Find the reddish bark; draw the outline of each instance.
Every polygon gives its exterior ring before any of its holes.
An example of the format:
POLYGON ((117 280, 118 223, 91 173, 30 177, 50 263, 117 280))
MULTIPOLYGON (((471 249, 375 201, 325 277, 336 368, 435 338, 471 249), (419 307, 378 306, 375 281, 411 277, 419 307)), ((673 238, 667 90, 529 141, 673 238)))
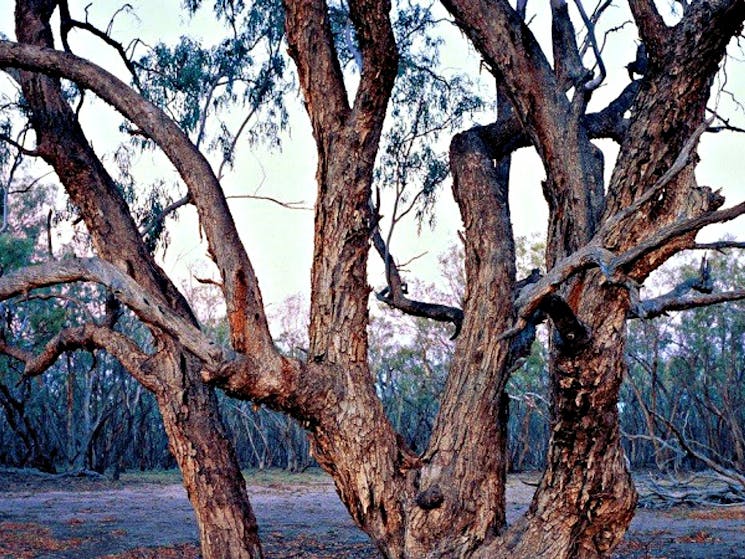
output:
MULTIPOLYGON (((386 557, 606 558, 623 536, 637 500, 620 445, 617 402, 625 372, 625 320, 634 309, 637 284, 674 253, 689 245, 701 226, 742 214, 744 204, 717 213, 722 199, 694 183, 695 147, 711 84, 730 38, 740 32, 745 13, 743 0, 692 3, 679 24, 668 29, 650 0, 630 2, 644 46, 635 66, 643 75, 602 112, 588 116, 585 109, 599 80, 582 68, 566 2, 552 1, 553 68, 523 18, 506 0, 443 0, 446 7, 492 69, 503 95, 498 122, 463 132, 451 142, 452 187, 464 221, 467 287, 463 310, 417 303, 401 296, 398 272, 389 272, 389 303, 399 308, 461 325, 453 361, 429 446, 420 457, 407 448, 385 417, 367 361, 368 288, 366 269, 370 240, 377 226, 370 203, 373 168, 398 61, 386 0, 350 0, 349 6, 363 65, 355 99, 348 98, 324 0, 285 0, 288 52, 295 61, 318 152, 316 221, 308 360, 282 358, 272 346, 256 279, 215 176, 184 134, 160 111, 107 73, 70 55, 6 43, 0 44, 0 64, 24 68, 24 92, 31 104, 41 152, 54 166, 88 224, 100 257, 116 266, 119 275, 92 262, 61 265, 56 274, 42 267, 0 279, 0 296, 9 297, 23 289, 76 278, 121 285, 117 296, 147 324, 163 347, 155 357, 133 359, 128 368, 153 387, 201 524, 205 557, 244 557, 259 555, 254 523, 233 458, 216 417, 213 392, 198 381, 197 374, 237 397, 252 399, 293 415, 307 426, 318 462, 331 474, 349 511, 386 557), (58 93, 57 82, 34 72, 70 77, 109 101, 162 147, 187 183, 221 273, 233 347, 219 348, 194 327, 188 306, 145 251, 127 210, 58 93), (506 384, 515 362, 530 344, 538 321, 551 322, 552 433, 546 471, 527 515, 511 527, 505 527, 506 384), (543 190, 550 210, 545 277, 517 283, 508 196, 508 154, 524 145, 534 145, 548 174, 543 190), (616 140, 622 148, 605 194, 602 156, 591 140, 600 136, 616 140), (166 302, 166 311, 141 300, 130 278, 153 300, 166 302)), ((50 45, 48 19, 55 2, 19 2, 19 39, 27 44, 50 45)), ((37 360, 46 363, 70 344, 104 346, 115 354, 120 341, 100 332, 73 332, 37 360)))

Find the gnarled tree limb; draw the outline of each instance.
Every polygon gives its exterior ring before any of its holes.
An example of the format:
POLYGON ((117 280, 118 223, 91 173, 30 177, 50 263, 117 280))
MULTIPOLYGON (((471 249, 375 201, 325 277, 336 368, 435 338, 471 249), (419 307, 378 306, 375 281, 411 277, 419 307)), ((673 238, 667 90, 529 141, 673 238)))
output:
POLYGON ((638 316, 644 318, 653 318, 664 314, 669 311, 680 311, 709 306, 720 303, 738 301, 745 299, 745 289, 721 292, 705 293, 675 297, 669 296, 662 296, 649 300, 645 300, 640 302, 641 309, 636 309, 633 316, 638 316))
POLYGON ((218 346, 189 321, 179 315, 170 308, 160 295, 144 292, 142 286, 114 266, 97 258, 71 259, 27 267, 0 277, 0 300, 22 295, 34 289, 78 281, 91 281, 108 287, 117 298, 134 312, 146 324, 174 335, 186 348, 204 362, 207 368, 218 369, 236 358, 231 350, 218 346))
POLYGON ((166 114, 107 71, 74 55, 32 45, 0 41, 0 66, 19 68, 67 78, 92 91, 116 108, 155 141, 172 162, 188 187, 209 243, 210 250, 221 272, 234 348, 238 351, 253 350, 259 352, 274 351, 255 274, 244 248, 240 242, 235 224, 221 188, 207 160, 195 147, 186 135, 166 114))
POLYGON ((372 235, 373 245, 382 259, 388 258, 386 265, 388 287, 375 294, 378 300, 409 315, 427 318, 441 322, 450 322, 456 327, 450 339, 455 339, 460 332, 463 319, 463 311, 459 308, 446 305, 432 303, 413 300, 407 297, 404 292, 402 279, 392 256, 386 247, 380 232, 376 227, 372 235))
POLYGON ((125 369, 144 386, 150 390, 155 390, 157 384, 147 369, 146 363, 151 357, 140 349, 136 343, 126 336, 109 328, 94 324, 86 324, 82 326, 64 329, 56 335, 46 344, 41 352, 35 355, 26 355, 23 377, 29 378, 41 375, 57 360, 60 355, 68 351, 81 350, 92 351, 98 349, 104 350, 120 362, 125 369))

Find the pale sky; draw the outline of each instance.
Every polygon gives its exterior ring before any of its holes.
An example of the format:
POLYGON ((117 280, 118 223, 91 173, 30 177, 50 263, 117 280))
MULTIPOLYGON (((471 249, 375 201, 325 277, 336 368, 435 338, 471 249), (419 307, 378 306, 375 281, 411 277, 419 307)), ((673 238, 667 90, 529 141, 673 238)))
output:
MULTIPOLYGON (((294 293, 309 294, 309 273, 312 255, 313 216, 311 211, 289 210, 267 202, 243 199, 229 201, 243 241, 258 275, 265 302, 272 307, 294 293)), ((290 132, 282 139, 282 152, 270 152, 261 148, 238 148, 236 168, 222 181, 226 194, 257 194, 287 201, 303 201, 311 207, 315 196, 315 151, 307 116, 301 106, 298 93, 290 103, 290 132)), ((210 1, 192 21, 180 13, 178 1, 131 1, 139 18, 126 14, 116 21, 115 36, 126 42, 136 35, 152 46, 159 40, 170 43, 186 33, 209 42, 222 31, 212 18, 210 1)), ((401 262, 427 252, 409 266, 408 280, 436 281, 438 277, 438 258, 450 244, 458 242, 457 232, 462 226, 447 183, 441 190, 437 208, 437 225, 434 232, 424 225, 419 235, 413 222, 402 224, 393 240, 392 251, 401 262)), ((722 189, 729 206, 745 199, 745 134, 724 133, 706 135, 699 150, 702 160, 697 171, 700 183, 722 189)), ((525 149, 514 155, 512 168, 511 205, 516 236, 545 232, 547 211, 540 189, 540 182, 544 175, 540 162, 532 150, 525 149)), ((172 241, 163 265, 179 284, 187 280, 190 269, 196 268, 201 276, 212 274, 204 245, 199 239, 194 209, 181 209, 179 223, 171 225, 172 241)), ((635 29, 629 24, 610 38, 604 57, 609 75, 608 83, 597 92, 593 105, 598 108, 616 95, 627 83, 625 65, 633 59, 635 29)), ((81 116, 85 130, 100 155, 110 152, 123 137, 117 130, 123 119, 102 103, 93 101, 90 95, 81 116)), ((448 44, 443 50, 444 66, 466 69, 483 80, 490 79, 484 70, 479 71, 479 58, 455 30, 448 32, 448 44)), ((97 62, 126 79, 122 66, 108 47, 78 32, 70 39, 74 51, 97 62)), ((741 53, 736 53, 741 60, 728 62, 728 89, 745 101, 745 74, 741 53)), ((148 153, 142 159, 140 176, 165 172, 166 180, 175 180, 175 173, 161 156, 148 153)), ((701 237, 711 241, 728 232, 745 240, 745 218, 705 231, 701 237)), ((91 21, 105 27, 110 15, 122 3, 98 0, 90 7, 91 21)), ((731 115, 733 124, 745 128, 745 115, 742 110, 734 111, 730 96, 721 95, 718 111, 731 115)), ((0 0, 0 30, 12 38, 12 0, 0 0)), ((384 276, 377 255, 372 254, 370 268, 370 282, 374 289, 384 287, 384 276)), ((529 13, 536 14, 535 26, 547 26, 547 2, 529 2, 529 13)), ((609 174, 616 149, 610 142, 602 142, 609 174)), ((628 17, 625 6, 609 13, 607 21, 622 21, 628 17)), ((73 16, 82 19, 86 2, 70 1, 73 16)), ((483 114, 478 121, 486 125, 491 117, 483 114)), ((0 87, 8 87, 3 77, 0 87)))

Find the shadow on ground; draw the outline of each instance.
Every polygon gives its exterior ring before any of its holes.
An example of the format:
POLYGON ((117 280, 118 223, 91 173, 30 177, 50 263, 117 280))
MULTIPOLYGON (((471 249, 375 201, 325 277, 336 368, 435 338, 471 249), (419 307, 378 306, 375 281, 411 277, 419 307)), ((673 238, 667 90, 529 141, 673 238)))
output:
MULTIPOLYGON (((172 482, 151 483, 42 477, 20 471, 0 470, 0 559, 195 559, 199 557, 194 517, 183 488, 172 482)), ((378 557, 367 536, 354 526, 329 481, 316 475, 311 483, 252 485, 249 478, 249 490, 259 523, 267 557, 279 559, 365 559, 378 557)), ((679 507, 668 511, 639 511, 625 540, 615 555, 614 559, 745 559, 745 507, 701 509, 679 507)), ((509 518, 514 520, 527 506, 534 488, 512 477, 508 488, 509 518)))

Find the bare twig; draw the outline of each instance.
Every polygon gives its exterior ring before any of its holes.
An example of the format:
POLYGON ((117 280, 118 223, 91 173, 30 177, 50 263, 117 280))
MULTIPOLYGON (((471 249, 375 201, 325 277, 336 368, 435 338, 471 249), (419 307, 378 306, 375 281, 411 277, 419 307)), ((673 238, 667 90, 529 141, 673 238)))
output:
POLYGON ((725 467, 709 457, 695 450, 681 431, 677 426, 666 418, 650 409, 650 413, 659 421, 666 425, 670 431, 676 438, 682 449, 692 457, 702 462, 710 469, 724 477, 735 482, 745 491, 745 476, 731 469, 725 467))
POLYGON ((105 31, 100 30, 88 21, 87 8, 86 11, 86 21, 83 22, 73 19, 70 14, 67 1, 60 2, 61 38, 64 47, 67 52, 71 52, 68 42, 68 35, 70 30, 76 28, 87 31, 104 42, 116 51, 125 65, 130 74, 136 86, 140 89, 140 84, 135 67, 128 55, 124 46, 110 36, 114 20, 118 14, 133 7, 129 4, 125 4, 121 7, 113 14, 105 31))
POLYGON ((162 210, 158 215, 153 217, 141 230, 141 236, 145 237, 151 235, 160 229, 168 216, 180 208, 190 203, 191 203, 191 197, 188 192, 184 197, 172 203, 162 210))
POLYGON ((599 74, 591 80, 583 85, 584 91, 593 91, 601 85, 606 76, 606 69, 602 58, 602 54, 598 46, 595 34, 595 23, 588 17, 581 0, 574 0, 587 30, 587 36, 593 51, 599 70, 599 74))
POLYGON ((266 201, 271 202, 287 209, 296 210, 312 211, 313 208, 305 205, 305 201, 300 200, 300 201, 285 202, 275 198, 267 196, 251 195, 245 194, 247 195, 232 195, 226 196, 226 199, 249 199, 266 201))
POLYGON ((12 138, 6 135, 0 133, 0 140, 7 143, 12 146, 22 154, 27 156, 34 157, 38 157, 39 155, 38 151, 27 148, 12 138))

